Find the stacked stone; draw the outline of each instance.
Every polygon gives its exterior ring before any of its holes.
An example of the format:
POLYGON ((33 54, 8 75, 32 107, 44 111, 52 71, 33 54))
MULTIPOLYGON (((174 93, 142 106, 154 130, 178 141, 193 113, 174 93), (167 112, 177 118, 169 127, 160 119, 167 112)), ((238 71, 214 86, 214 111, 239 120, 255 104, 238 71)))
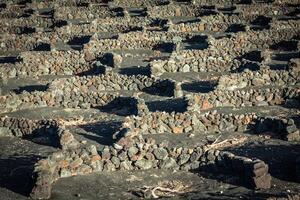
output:
POLYGON ((3 51, 28 51, 33 50, 39 46, 40 45, 49 45, 50 47, 50 35, 53 33, 45 32, 38 32, 36 33, 23 35, 9 34, 2 34, 0 37, 0 50, 3 51))
POLYGON ((231 25, 236 24, 244 24, 248 22, 242 18, 238 15, 232 15, 228 16, 221 13, 217 13, 216 15, 210 15, 201 17, 201 21, 185 23, 174 24, 172 27, 172 31, 189 32, 194 32, 192 31, 198 32, 211 31, 215 32, 226 31, 231 25))
POLYGON ((50 106, 54 106, 70 108, 88 108, 102 106, 106 105, 110 103, 120 96, 119 91, 125 90, 136 91, 141 91, 148 88, 154 88, 157 92, 168 93, 168 91, 173 89, 167 80, 158 80, 155 78, 150 78, 146 76, 138 75, 129 76, 112 73, 108 73, 100 76, 87 76, 67 78, 63 78, 52 81, 48 86, 47 91, 43 92, 39 91, 31 92, 23 92, 20 94, 11 93, 0 97, 1 112, 6 112, 29 108, 50 106))
POLYGON ((240 115, 236 114, 227 114, 219 113, 212 111, 214 112, 201 113, 203 114, 186 112, 182 113, 178 113, 172 112, 173 113, 159 112, 151 112, 146 115, 126 117, 124 122, 120 130, 116 135, 119 135, 119 137, 132 137, 137 135, 148 134, 164 134, 168 133, 179 134, 185 134, 192 133, 201 134, 223 132, 233 132, 238 131, 242 132, 250 129, 250 125, 255 123, 257 116, 253 113, 244 114, 240 115))
POLYGON ((141 27, 135 25, 124 21, 124 24, 114 24, 112 23, 108 24, 96 23, 95 24, 93 20, 90 24, 68 24, 67 26, 61 27, 55 30, 55 34, 59 34, 59 38, 63 38, 64 40, 68 40, 73 39, 71 38, 75 36, 88 35, 92 35, 98 32, 104 32, 117 33, 122 32, 120 33, 127 32, 134 30, 141 29, 141 27))
POLYGON ((150 7, 147 12, 150 17, 155 18, 159 17, 160 18, 169 18, 175 16, 186 16, 197 17, 201 15, 201 11, 204 10, 200 7, 202 6, 194 5, 183 5, 167 4, 169 5, 165 5, 150 7))
POLYGON ((38 9, 51 8, 66 7, 78 7, 83 6, 85 7, 92 6, 95 4, 102 4, 106 2, 102 0, 69 0, 65 1, 57 0, 41 1, 37 0, 32 0, 30 4, 29 5, 34 8, 38 9))
POLYGON ((3 19, 9 19, 22 17, 26 12, 27 10, 28 12, 28 9, 20 6, 7 6, 5 9, 1 10, 0 14, 0 18, 3 19))
POLYGON ((269 188, 271 179, 268 173, 268 167, 263 161, 248 159, 244 157, 236 156, 230 153, 212 149, 208 149, 204 146, 198 146, 190 148, 180 147, 170 147, 166 144, 162 143, 158 144, 151 138, 145 140, 141 136, 134 138, 122 138, 112 147, 105 146, 98 154, 96 147, 92 145, 88 146, 84 146, 79 144, 75 148, 69 146, 64 149, 53 154, 47 158, 39 161, 35 167, 35 185, 31 193, 31 197, 35 199, 46 198, 50 198, 51 192, 51 184, 59 178, 77 175, 83 175, 98 171, 132 170, 143 169, 141 170, 154 169, 160 169, 195 170, 205 166, 213 166, 221 172, 228 172, 241 176, 251 188, 269 188))
POLYGON ((255 132, 258 134, 266 134, 264 133, 271 134, 275 134, 275 136, 288 141, 300 141, 300 134, 299 130, 295 124, 294 120, 292 118, 286 119, 288 118, 276 117, 260 117, 259 119, 258 117, 255 127, 255 132))
POLYGON ((11 135, 18 137, 22 137, 27 135, 41 133, 43 134, 46 133, 54 136, 57 129, 57 122, 53 120, 34 120, 23 118, 5 117, 1 117, 0 120, 0 129, 2 129, 2 132, 11 133, 11 135))
POLYGON ((271 177, 269 173, 268 172, 269 168, 267 164, 261 160, 257 159, 253 159, 253 160, 245 157, 239 156, 237 156, 231 153, 227 152, 220 152, 220 162, 219 167, 224 170, 224 169, 227 170, 232 173, 233 172, 241 177, 244 182, 245 185, 251 188, 258 189, 266 189, 271 187, 271 177))
POLYGON ((291 73, 295 73, 299 78, 300 70, 300 60, 299 58, 297 59, 291 59, 288 64, 288 71, 293 72, 291 73))
POLYGON ((92 173, 94 171, 101 171, 101 165, 98 161, 102 159, 97 152, 96 147, 92 145, 86 148, 67 149, 62 151, 59 151, 54 153, 46 159, 40 160, 35 166, 34 172, 35 184, 30 195, 34 199, 46 199, 50 198, 51 194, 52 185, 58 178, 62 177, 66 177, 74 175, 84 175, 92 173))
MULTIPOLYGON (((149 63, 150 72, 151 76, 157 77, 161 75, 165 72, 169 72, 169 70, 164 68, 166 67, 164 66, 167 66, 168 61, 166 60, 154 60, 149 63)), ((172 72, 171 70, 170 72, 172 72)))
POLYGON ((294 70, 284 71, 278 70, 262 69, 264 70, 254 71, 247 71, 240 73, 236 73, 228 75, 222 75, 219 79, 217 87, 217 89, 224 90, 232 90, 250 87, 251 86, 259 86, 274 85, 282 86, 295 85, 299 83, 300 81, 300 74, 294 70))
MULTIPOLYGON (((192 0, 193 4, 197 5, 201 6, 199 5, 206 6, 218 6, 231 5, 233 2, 232 0, 192 0)), ((237 4, 242 3, 245 1, 241 0, 236 0, 234 1, 237 4)))
POLYGON ((251 188, 260 189, 267 189, 271 187, 271 176, 268 172, 268 165, 262 161, 257 159, 258 160, 249 161, 246 165, 244 180, 246 184, 247 185, 251 188))
POLYGON ((68 21, 68 25, 58 28, 56 28, 54 33, 52 34, 56 34, 58 38, 62 40, 63 41, 67 41, 71 39, 75 36, 88 35, 92 35, 99 32, 122 33, 128 32, 131 30, 138 30, 143 28, 141 27, 145 27, 149 26, 155 22, 154 19, 153 19, 146 17, 141 17, 129 18, 121 17, 115 18, 107 17, 105 18, 95 19, 90 22, 91 23, 85 24, 73 24, 69 22, 68 21))
POLYGON ((77 5, 76 1, 72 1, 68 0, 69 1, 32 1, 30 4, 31 7, 37 9, 54 8, 66 6, 77 6, 77 5))
POLYGON ((174 95, 172 95, 176 98, 178 98, 183 97, 183 93, 182 89, 181 82, 175 82, 174 85, 174 95))
POLYGON ((149 7, 158 6, 163 4, 168 3, 168 0, 141 0, 114 0, 114 4, 121 7, 149 7))
POLYGON ((20 94, 11 93, 4 96, 0 96, 0 103, 1 113, 11 112, 13 111, 31 108, 44 107, 48 106, 51 107, 79 108, 88 108, 102 106, 106 105, 113 101, 116 98, 120 96, 118 92, 91 92, 87 94, 81 92, 77 88, 77 92, 72 93, 71 95, 69 91, 65 92, 67 93, 62 93, 62 90, 58 90, 42 92, 24 92, 20 94))
POLYGON ((159 75, 165 72, 212 72, 210 71, 219 72, 227 72, 236 70, 240 66, 240 62, 236 58, 240 57, 254 49, 264 49, 283 40, 289 40, 298 34, 294 31, 300 28, 295 20, 288 20, 287 22, 271 23, 271 29, 262 31, 255 31, 239 32, 229 38, 214 39, 210 37, 208 40, 209 48, 202 50, 182 50, 179 52, 173 53, 167 61, 164 60, 160 61, 154 61, 150 63, 151 73, 154 75, 159 75), (232 47, 235 47, 230 51, 225 50, 232 47))
POLYGON ((251 6, 239 4, 236 5, 236 9, 239 13, 240 15, 253 16, 251 17, 258 16, 263 16, 267 17, 280 16, 285 15, 295 10, 294 9, 293 7, 287 7, 280 5, 276 5, 264 3, 265 4, 254 4, 251 6))
POLYGON ((90 42, 84 45, 84 54, 91 54, 95 59, 97 52, 105 52, 110 51, 116 49, 149 49, 151 50, 160 44, 167 43, 174 43, 173 41, 175 37, 188 38, 197 35, 194 33, 172 32, 150 31, 137 31, 133 32, 118 34, 118 39, 99 39, 98 34, 95 34, 91 37, 90 42))
POLYGON ((293 119, 289 119, 287 120, 282 120, 285 122, 286 126, 285 130, 286 130, 285 132, 286 134, 284 138, 285 139, 289 141, 300 141, 300 132, 295 123, 293 119))
POLYGON ((57 7, 55 10, 54 14, 54 18, 57 20, 71 20, 76 19, 93 20, 97 18, 112 17, 113 17, 114 13, 108 7, 98 6, 93 6, 91 7, 87 7, 84 9, 83 9, 79 7, 57 7))
POLYGON ((29 52, 21 52, 19 57, 21 61, 15 64, 11 64, 8 70, 8 66, 0 69, 0 77, 6 79, 4 78, 23 77, 29 76, 54 75, 69 75, 78 74, 90 71, 96 69, 91 63, 86 61, 83 54, 77 51, 61 51, 41 52, 31 51, 29 52))
POLYGON ((133 111, 132 113, 137 116, 144 116, 148 114, 149 112, 149 110, 145 102, 145 100, 139 97, 138 94, 134 94, 133 98, 131 98, 131 103, 128 105, 131 105, 133 107, 133 111))
POLYGON ((110 53, 106 53, 104 56, 107 61, 107 65, 108 65, 114 68, 120 68, 123 61, 123 56, 119 54, 112 52, 108 52, 110 53))
MULTIPOLYGON (((30 17, 23 18, 25 17, 18 18, 8 19, 0 21, 0 26, 4 29, 0 31, 2 32, 0 33, 6 33, 5 30, 6 28, 13 27, 32 27, 45 28, 49 28, 53 25, 53 21, 52 19, 39 17, 35 15, 31 15, 30 17)), ((9 32, 12 33, 17 33, 15 32, 9 32)), ((13 31, 12 29, 11 31, 13 31)))
POLYGON ((59 126, 59 127, 56 132, 57 135, 59 140, 59 145, 62 150, 73 149, 77 149, 80 145, 80 143, 75 139, 73 135, 70 131, 66 130, 64 126, 59 126))
POLYGON ((263 88, 259 88, 235 90, 231 91, 232 90, 227 90, 217 89, 211 92, 203 94, 189 94, 185 97, 190 101, 188 104, 188 110, 197 111, 198 109, 203 110, 220 107, 235 107, 256 106, 279 105, 285 104, 286 100, 290 99, 299 98, 299 90, 297 86, 295 87, 286 87, 282 88, 278 87, 268 88, 269 87, 263 88))
POLYGON ((87 76, 77 77, 58 79, 53 81, 49 86, 49 90, 58 90, 57 86, 64 86, 59 88, 59 90, 66 91, 79 90, 84 91, 84 89, 87 89, 86 92, 90 92, 124 90, 131 90, 140 91, 145 88, 150 87, 160 81, 155 78, 150 78, 146 76, 140 75, 134 75, 130 76, 118 74, 113 72, 105 74, 102 74, 98 76, 87 76))

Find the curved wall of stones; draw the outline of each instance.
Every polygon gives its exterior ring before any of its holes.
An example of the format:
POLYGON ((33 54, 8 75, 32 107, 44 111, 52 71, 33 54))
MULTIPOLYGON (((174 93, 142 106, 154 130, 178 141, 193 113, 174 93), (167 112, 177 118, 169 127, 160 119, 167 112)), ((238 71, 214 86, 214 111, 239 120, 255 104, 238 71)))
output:
POLYGON ((201 134, 221 132, 231 132, 238 131, 242 132, 250 129, 250 124, 254 122, 257 117, 252 113, 240 115, 235 114, 231 114, 215 113, 216 112, 202 114, 193 112, 195 113, 188 112, 182 113, 150 112, 149 114, 145 114, 141 116, 135 116, 126 118, 121 129, 116 135, 127 137, 132 137, 137 135, 146 134, 154 134, 171 133, 175 134, 190 133, 201 134))
POLYGON ((266 70, 253 71, 249 71, 241 73, 237 73, 228 75, 224 75, 220 77, 216 89, 223 90, 232 90, 245 88, 253 86, 264 86, 268 85, 281 86, 290 86, 297 85, 300 81, 300 76, 299 72, 295 71, 275 70, 264 69, 266 70))
POLYGON ((299 98, 299 87, 286 87, 282 88, 274 87, 272 88, 266 88, 256 89, 254 88, 242 90, 237 90, 229 91, 217 90, 204 94, 193 94, 187 95, 188 103, 188 110, 198 111, 203 110, 220 107, 237 107, 254 106, 279 105, 283 105, 287 99, 299 98))
POLYGON ((23 77, 30 76, 53 75, 70 75, 83 73, 95 70, 95 68, 92 63, 86 61, 83 54, 78 51, 60 51, 42 52, 32 51, 30 52, 21 52, 18 57, 21 61, 15 64, 8 64, 8 66, 2 67, 5 65, 1 64, 0 73, 0 78, 6 79, 4 78, 23 77))

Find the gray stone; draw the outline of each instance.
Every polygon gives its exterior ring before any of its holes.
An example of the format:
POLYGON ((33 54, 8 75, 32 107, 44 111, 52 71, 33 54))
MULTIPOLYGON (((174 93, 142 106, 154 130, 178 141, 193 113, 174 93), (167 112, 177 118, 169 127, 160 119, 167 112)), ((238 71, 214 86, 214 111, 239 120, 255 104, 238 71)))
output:
POLYGON ((105 165, 104 163, 103 171, 115 171, 116 169, 114 164, 109 160, 107 161, 106 161, 105 165))
POLYGON ((161 168, 169 169, 173 169, 178 167, 178 166, 176 162, 173 158, 168 157, 168 158, 163 161, 161 165, 161 168))
POLYGON ((200 159, 201 155, 199 152, 193 152, 190 157, 191 162, 198 161, 200 159))
POLYGON ((189 72, 190 70, 190 66, 186 64, 186 65, 183 66, 182 71, 183 72, 189 72))
POLYGON ((103 161, 95 161, 97 162, 93 162, 91 165, 92 169, 96 171, 102 171, 103 169, 103 165, 104 165, 103 161))
POLYGON ((300 137, 299 130, 296 131, 292 133, 289 133, 286 137, 287 140, 290 141, 300 141, 300 137))
POLYGON ((87 147, 87 150, 93 155, 98 155, 97 149, 95 145, 89 145, 91 146, 87 147))
POLYGON ((220 131, 233 132, 237 129, 236 128, 232 123, 227 121, 228 120, 222 120, 220 123, 219 127, 220 131))
POLYGON ((120 169, 128 170, 132 170, 133 169, 132 165, 132 161, 122 161, 120 164, 120 169))
POLYGON ((142 160, 139 160, 135 162, 135 166, 137 166, 139 168, 144 170, 152 168, 153 164, 152 161, 144 159, 140 159, 142 160))
POLYGON ((60 170, 60 176, 61 178, 68 177, 72 176, 72 174, 70 170, 64 168, 60 170))
POLYGON ((104 148, 101 153, 101 155, 102 159, 107 160, 111 158, 111 156, 109 148, 104 148))
POLYGON ((130 158, 138 153, 139 149, 138 151, 138 148, 134 147, 130 147, 128 150, 128 155, 130 158))
POLYGON ((120 159, 118 157, 114 156, 111 158, 111 162, 117 167, 119 167, 120 163, 120 159))
POLYGON ((122 161, 126 160, 128 157, 127 156, 127 152, 126 151, 122 151, 118 156, 118 158, 122 161))
POLYGON ((289 125, 291 126, 287 126, 286 129, 286 130, 288 134, 293 133, 298 130, 296 126, 297 125, 289 125))
POLYGON ((162 148, 156 148, 158 149, 154 149, 153 153, 158 160, 164 160, 168 157, 168 153, 166 149, 162 148))
POLYGON ((187 161, 188 163, 188 161, 190 157, 190 155, 186 154, 181 154, 179 157, 178 164, 181 165, 185 164, 187 161))
POLYGON ((9 128, 5 127, 0 127, 0 137, 3 136, 12 136, 13 134, 9 128))

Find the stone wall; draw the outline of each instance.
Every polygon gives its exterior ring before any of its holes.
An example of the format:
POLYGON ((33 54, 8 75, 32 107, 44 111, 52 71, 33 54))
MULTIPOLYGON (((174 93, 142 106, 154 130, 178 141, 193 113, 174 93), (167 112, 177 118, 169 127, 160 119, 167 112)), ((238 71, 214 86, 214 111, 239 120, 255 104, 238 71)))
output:
POLYGON ((201 8, 200 6, 192 5, 181 5, 169 4, 167 5, 159 6, 155 6, 148 8, 147 12, 150 17, 157 18, 157 17, 162 18, 167 18, 177 16, 200 16, 201 12, 201 8))
POLYGON ((7 7, 2 10, 1 9, 0 18, 5 19, 9 19, 22 17, 22 15, 24 15, 28 9, 29 8, 25 8, 18 6, 7 6, 7 7))
POLYGON ((54 18, 57 20, 66 20, 79 19, 92 20, 97 18, 112 17, 113 17, 113 13, 108 7, 100 6, 96 6, 96 5, 92 7, 87 7, 84 9, 79 8, 81 7, 57 7, 55 10, 54 14, 54 18))
POLYGON ((238 11, 240 15, 257 16, 263 16, 267 17, 274 16, 280 16, 285 15, 294 10, 294 8, 292 7, 286 6, 272 5, 265 3, 261 4, 257 4, 250 7, 251 6, 241 4, 236 6, 237 13, 238 11))
POLYGON ((142 0, 144 1, 138 0, 114 0, 114 4, 121 7, 151 7, 160 5, 164 3, 168 3, 168 0, 142 0))
POLYGON ((300 141, 300 133, 293 119, 292 118, 286 119, 288 118, 276 117, 259 117, 257 120, 255 127, 255 132, 258 134, 266 134, 272 137, 278 138, 290 141, 300 141))
POLYGON ((219 80, 216 88, 220 90, 232 90, 245 88, 253 86, 288 86, 292 86, 298 84, 300 81, 300 73, 294 70, 284 71, 286 70, 277 70, 263 69, 265 70, 253 71, 249 71, 251 70, 241 73, 236 73, 228 75, 222 75, 219 80))
POLYGON ((160 75, 165 72, 209 72, 214 71, 221 72, 225 72, 237 70, 241 63, 236 59, 241 57, 245 54, 258 49, 267 49, 272 45, 284 40, 289 40, 298 35, 295 30, 299 29, 300 27, 295 20, 285 21, 275 22, 271 24, 271 30, 256 31, 250 30, 246 32, 239 32, 231 37, 224 37, 217 39, 210 37, 207 40, 208 44, 208 48, 201 50, 182 50, 178 52, 173 52, 171 56, 168 60, 158 60, 150 62, 151 74, 155 76, 160 75))
POLYGON ((97 76, 87 76, 66 78, 62 78, 54 80, 48 85, 48 90, 43 92, 41 91, 30 92, 25 91, 20 94, 11 93, 6 95, 0 96, 0 107, 2 113, 9 112, 21 109, 50 106, 66 107, 67 108, 92 108, 104 106, 116 100, 120 95, 121 91, 127 90, 139 92, 144 90, 150 92, 172 95, 173 90, 172 85, 169 80, 159 80, 155 78, 150 78, 146 76, 138 75, 129 76, 112 73, 108 73, 97 76))
POLYGON ((140 30, 144 27, 146 27, 153 23, 154 23, 154 19, 146 17, 118 17, 114 18, 110 17, 105 17, 107 18, 103 18, 91 20, 91 22, 87 24, 86 23, 82 24, 73 24, 70 22, 65 26, 55 28, 55 32, 52 34, 56 35, 57 41, 64 42, 69 42, 72 38, 80 36, 91 36, 96 33, 100 33, 102 32, 106 33, 108 32, 112 33, 127 32, 131 30, 140 30))
POLYGON ((56 0, 50 0, 46 1, 32 0, 30 4, 31 7, 39 9, 48 8, 68 7, 82 6, 90 6, 94 4, 98 4, 105 3, 105 0, 70 0, 66 1, 56 0))
POLYGON ((51 33, 41 32, 40 33, 36 33, 23 35, 9 34, 2 34, 0 37, 0 50, 3 51, 13 51, 11 50, 18 51, 28 51, 33 50, 38 47, 38 46, 44 44, 48 44, 50 47, 50 37, 51 33))
POLYGON ((99 32, 108 32, 112 33, 125 32, 129 32, 130 30, 141 29, 142 26, 138 26, 138 24, 125 22, 125 20, 123 24, 108 23, 106 24, 102 22, 101 21, 102 20, 99 20, 91 22, 91 24, 69 24, 66 26, 59 28, 55 30, 56 34, 60 35, 58 37, 63 39, 65 40, 69 40, 73 38, 71 37, 78 36, 92 35, 99 32), (101 22, 97 22, 97 21, 99 21, 101 22))
POLYGON ((53 26, 53 21, 52 19, 39 17, 32 15, 32 16, 25 18, 23 17, 10 19, 2 20, 0 22, 1 29, 0 32, 1 34, 8 33, 18 33, 18 28, 26 27, 29 28, 35 28, 36 31, 43 30, 43 28, 51 28, 49 27, 53 26))
POLYGON ((124 122, 121 129, 114 135, 121 137, 121 136, 130 137, 143 134, 160 134, 164 133, 183 134, 191 133, 200 134, 223 132, 245 131, 250 129, 252 124, 257 117, 256 115, 252 113, 239 115, 237 114, 226 114, 214 112, 210 112, 202 114, 186 112, 182 113, 177 113, 155 112, 151 112, 140 116, 127 117, 124 122))
MULTIPOLYGON (((32 120, 24 118, 5 117, 1 117, 0 120, 0 129, 6 130, 7 132, 5 133, 11 133, 8 135, 4 135, 7 136, 11 136, 21 137, 33 134, 37 134, 39 133, 44 134, 48 134, 54 136, 57 130, 58 126, 56 121, 52 120, 32 120)), ((3 135, 1 134, 1 136, 5 136, 3 135)))
POLYGON ((21 61, 15 64, 9 64, 6 67, 5 64, 0 64, 1 68, 0 69, 0 78, 4 78, 22 77, 31 76, 54 75, 71 75, 75 74, 87 73, 91 71, 96 71, 96 67, 92 63, 85 60, 84 55, 77 51, 59 51, 43 52, 32 51, 28 52, 21 52, 18 57, 21 61))
POLYGON ((0 118, 0 136, 9 136, 22 137, 27 138, 27 136, 42 135, 46 138, 51 139, 51 145, 63 149, 63 150, 73 148, 77 148, 79 144, 77 140, 74 137, 72 133, 69 132, 61 122, 60 120, 51 120, 53 119, 47 120, 45 119, 41 120, 37 120, 25 118, 21 118, 9 117, 5 116, 0 118))
POLYGON ((93 92, 95 93, 90 92, 89 95, 83 93, 78 89, 77 92, 70 94, 71 93, 60 93, 60 91, 33 92, 29 93, 30 92, 24 92, 20 94, 11 93, 7 95, 0 96, 0 107, 1 113, 11 112, 24 109, 40 107, 48 107, 46 106, 54 107, 77 108, 88 108, 93 107, 104 106, 110 103, 116 98, 120 96, 118 92, 93 92))
POLYGON ((131 76, 123 75, 111 72, 106 73, 108 74, 102 74, 98 76, 86 76, 78 77, 64 78, 55 80, 49 85, 49 89, 59 91, 63 93, 68 92, 72 92, 76 93, 80 90, 84 93, 90 92, 89 93, 93 92, 106 91, 114 91, 127 90, 140 91, 145 88, 150 87, 156 83, 162 81, 155 78, 150 78, 146 76, 140 75, 133 75, 131 76))
POLYGON ((213 169, 215 169, 221 173, 230 173, 240 177, 246 186, 257 189, 270 188, 271 184, 271 177, 268 171, 268 165, 262 161, 257 159, 250 159, 245 157, 237 156, 231 153, 214 149, 210 149, 205 146, 196 146, 191 148, 177 147, 171 147, 165 144, 159 144, 153 139, 144 139, 141 137, 135 139, 131 138, 124 139, 128 141, 121 140, 112 147, 107 146, 98 152, 94 145, 86 146, 78 144, 75 148, 70 147, 54 153, 47 158, 39 161, 35 166, 35 184, 30 196, 35 199, 50 198, 52 185, 57 179, 77 175, 85 175, 94 172, 124 170, 135 170, 140 169, 144 170, 151 169, 198 170, 208 166, 213 169))
POLYGON ((230 5, 234 3, 237 4, 243 2, 243 0, 193 0, 193 3, 197 5, 208 6, 224 5, 230 5))
POLYGON ((175 24, 170 26, 169 31, 190 32, 195 32, 214 31, 212 32, 226 31, 231 25, 236 24, 243 24, 247 22, 244 19, 237 15, 230 15, 230 16, 222 14, 223 13, 219 13, 215 15, 213 15, 203 16, 199 21, 187 23, 183 23, 175 24))
POLYGON ((66 6, 75 6, 77 5, 77 1, 76 0, 72 1, 68 0, 68 1, 51 0, 49 1, 32 1, 30 4, 31 7, 37 9, 54 8, 56 8, 66 6))
POLYGON ((200 94, 190 94, 186 96, 188 100, 188 110, 198 111, 203 110, 220 107, 236 107, 255 106, 278 105, 283 105, 287 99, 299 98, 299 87, 286 87, 282 88, 276 87, 270 88, 255 88, 240 90, 232 90, 234 91, 218 89, 208 93, 200 94))
POLYGON ((99 39, 98 34, 95 34, 91 37, 90 42, 84 45, 84 52, 90 54, 94 56, 99 52, 105 52, 110 51, 116 49, 120 49, 124 50, 129 49, 149 49, 151 50, 157 47, 158 45, 168 43, 172 43, 178 39, 186 38, 194 36, 196 34, 190 33, 168 32, 166 33, 158 31, 147 31, 143 32, 139 31, 135 31, 137 32, 133 32, 118 34, 118 38, 114 39, 99 39))

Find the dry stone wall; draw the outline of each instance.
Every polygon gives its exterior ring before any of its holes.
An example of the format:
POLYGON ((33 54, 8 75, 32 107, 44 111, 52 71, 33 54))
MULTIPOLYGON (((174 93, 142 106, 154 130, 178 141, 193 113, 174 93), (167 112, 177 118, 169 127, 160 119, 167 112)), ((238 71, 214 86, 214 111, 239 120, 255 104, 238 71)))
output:
POLYGON ((283 70, 279 70, 275 71, 276 70, 264 69, 266 70, 253 71, 249 71, 241 73, 237 73, 223 76, 219 78, 218 84, 216 88, 220 90, 232 90, 245 88, 253 86, 264 86, 268 85, 281 86, 285 86, 289 85, 291 86, 296 85, 298 84, 300 79, 299 80, 300 75, 298 71, 293 70, 287 71, 283 70))
POLYGON ((211 92, 204 94, 193 94, 187 95, 188 103, 188 110, 198 111, 205 110, 213 108, 222 107, 235 107, 256 106, 279 105, 283 105, 287 99, 293 99, 291 98, 299 99, 299 87, 289 87, 283 88, 273 87, 271 88, 264 88, 256 89, 254 88, 242 90, 234 90, 232 91, 228 90, 222 91, 224 90, 215 90, 211 92))
POLYGON ((84 10, 79 7, 60 7, 56 8, 56 10, 54 14, 54 18, 57 20, 63 20, 70 19, 68 20, 77 19, 81 19, 92 20, 98 18, 108 17, 112 17, 113 16, 113 12, 107 7, 99 6, 95 6, 91 7, 88 7, 85 9, 84 10))
POLYGON ((296 36, 297 32, 294 31, 300 28, 296 21, 292 20, 287 22, 278 22, 273 24, 273 28, 269 30, 259 31, 237 32, 233 37, 227 38, 216 39, 212 37, 208 38, 208 48, 203 50, 183 50, 179 52, 174 52, 168 60, 157 60, 153 61, 149 64, 151 69, 151 74, 155 76, 160 75, 165 72, 213 72, 211 71, 225 72, 237 70, 240 63, 236 58, 240 57, 249 52, 259 49, 265 49, 283 40, 288 40, 296 36))
POLYGON ((96 70, 94 65, 92 63, 85 60, 84 55, 77 51, 60 51, 42 52, 33 51, 29 52, 21 52, 17 59, 22 60, 15 64, 10 64, 6 67, 5 64, 0 64, 1 68, 0 69, 0 77, 4 79, 8 78, 19 77, 37 76, 48 75, 68 75, 79 74, 87 72, 96 70))
POLYGON ((165 133, 182 134, 186 134, 190 133, 201 134, 221 132, 233 132, 238 131, 242 132, 250 129, 250 125, 258 117, 253 113, 239 115, 231 114, 226 114, 214 112, 210 112, 201 114, 194 112, 175 113, 157 112, 150 112, 150 114, 145 114, 141 116, 127 117, 120 131, 116 135, 127 137, 131 137, 136 135, 147 134, 161 134, 165 133))
POLYGON ((54 153, 47 158, 39 161, 35 166, 35 185, 31 193, 31 197, 35 199, 46 198, 50 198, 52 185, 57 179, 77 175, 85 175, 93 172, 106 171, 148 169, 156 168, 161 169, 197 170, 204 167, 209 166, 223 173, 231 173, 241 178, 245 185, 251 188, 263 189, 270 188, 271 184, 271 177, 268 171, 268 165, 262 161, 257 159, 252 159, 235 155, 229 152, 212 149, 207 149, 206 146, 197 146, 193 148, 172 147, 162 144, 157 144, 154 139, 144 139, 140 137, 135 139, 127 138, 127 142, 122 141, 115 144, 114 147, 104 147, 99 153, 94 145, 84 146, 80 145, 75 148, 70 147, 54 153))

